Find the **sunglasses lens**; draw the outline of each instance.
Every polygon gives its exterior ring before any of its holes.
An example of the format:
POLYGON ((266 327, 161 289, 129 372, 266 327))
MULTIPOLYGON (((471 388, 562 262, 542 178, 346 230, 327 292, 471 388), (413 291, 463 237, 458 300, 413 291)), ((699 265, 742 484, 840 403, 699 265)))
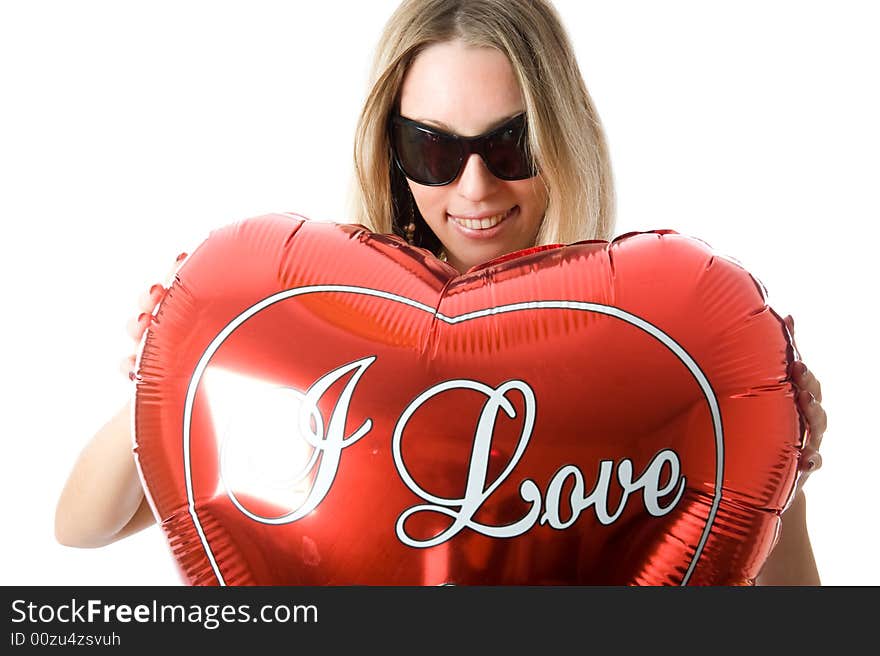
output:
POLYGON ((452 139, 443 135, 424 131, 415 126, 397 123, 392 132, 393 144, 400 164, 407 177, 421 184, 436 185, 450 182, 457 174, 460 162, 460 155, 456 142, 452 139))
POLYGON ((531 166, 529 159, 527 145, 527 137, 524 119, 520 117, 486 140, 485 153, 488 164, 494 175, 502 179, 515 180, 532 177, 538 173, 531 166))

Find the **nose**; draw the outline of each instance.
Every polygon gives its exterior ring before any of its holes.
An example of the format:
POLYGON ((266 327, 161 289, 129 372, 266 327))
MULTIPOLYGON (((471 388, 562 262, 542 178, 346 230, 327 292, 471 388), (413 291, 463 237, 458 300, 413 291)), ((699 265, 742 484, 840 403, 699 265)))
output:
POLYGON ((473 153, 468 158, 458 180, 458 190, 461 195, 471 201, 481 200, 490 194, 499 181, 489 170, 480 155, 473 153))

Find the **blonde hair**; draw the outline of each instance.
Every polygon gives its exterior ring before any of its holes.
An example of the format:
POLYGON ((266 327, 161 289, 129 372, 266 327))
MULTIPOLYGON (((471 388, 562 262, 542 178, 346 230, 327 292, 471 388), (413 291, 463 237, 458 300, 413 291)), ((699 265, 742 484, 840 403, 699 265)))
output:
MULTIPOLYGON (((357 125, 354 146, 354 177, 349 192, 349 211, 356 221, 376 232, 401 234, 400 226, 409 222, 409 188, 394 181, 399 175, 393 163, 386 122, 396 105, 407 68, 419 53, 432 44, 460 39, 466 46, 495 48, 508 57, 523 94, 528 122, 529 148, 549 193, 548 206, 535 245, 566 243, 587 239, 609 239, 614 229, 615 200, 610 160, 602 126, 583 80, 569 40, 555 9, 547 0, 404 0, 389 19, 376 49, 369 81, 369 91, 357 125)), ((439 243, 420 217, 416 220, 431 242, 426 247, 438 253, 439 243)))

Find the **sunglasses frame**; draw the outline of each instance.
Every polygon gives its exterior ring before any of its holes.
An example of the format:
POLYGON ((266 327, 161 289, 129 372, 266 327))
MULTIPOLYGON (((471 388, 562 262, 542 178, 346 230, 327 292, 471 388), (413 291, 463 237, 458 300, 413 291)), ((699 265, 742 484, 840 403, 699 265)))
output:
MULTIPOLYGON (((490 172, 496 177, 502 180, 509 181, 528 179, 534 177, 538 174, 537 166, 531 161, 531 172, 524 176, 509 177, 498 175, 488 160, 486 154, 486 143, 491 139, 520 121, 523 123, 523 133, 527 135, 526 112, 518 114, 500 126, 486 133, 472 137, 465 137, 434 128, 404 117, 397 112, 390 116, 388 134, 394 161, 398 169, 408 178, 419 184, 426 186, 444 186, 453 182, 461 173, 467 160, 471 154, 478 154, 490 172), (458 161, 455 173, 452 177, 445 181, 439 182, 424 182, 410 176, 404 168, 394 143, 393 132, 395 124, 401 124, 431 135, 438 136, 451 140, 458 147, 458 161)), ((524 154, 528 151, 524 148, 524 154)))

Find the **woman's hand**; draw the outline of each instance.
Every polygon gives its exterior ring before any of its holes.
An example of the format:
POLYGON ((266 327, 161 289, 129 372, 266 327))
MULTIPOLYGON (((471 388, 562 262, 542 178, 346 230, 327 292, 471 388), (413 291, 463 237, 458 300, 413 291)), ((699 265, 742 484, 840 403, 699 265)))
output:
MULTIPOLYGON (((806 501, 802 488, 808 476, 818 470, 822 464, 819 448, 827 425, 827 416, 821 405, 822 395, 820 383, 803 362, 799 361, 792 364, 791 377, 796 389, 797 404, 808 424, 807 435, 799 463, 799 474, 796 492, 792 502, 782 515, 781 532, 779 539, 756 580, 757 585, 786 586, 800 585, 817 586, 821 584, 806 525, 806 501)), ((788 316, 784 320, 791 334, 794 346, 794 324, 792 316, 788 316)))
MULTIPOLYGON (((822 460, 819 450, 824 433, 827 427, 827 415, 821 405, 822 399, 821 385, 814 375, 801 360, 792 364, 792 379, 796 389, 797 402, 800 409, 808 423, 807 436, 799 463, 800 474, 797 491, 799 494, 808 476, 822 467, 822 460)), ((794 324, 793 319, 790 315, 784 320, 792 336, 792 342, 794 346, 794 324)))
MULTIPOLYGON (((116 541, 151 525, 155 520, 150 506, 146 499, 132 454, 131 417, 131 402, 129 402, 100 429, 81 452, 63 489, 56 508, 55 519, 55 535, 59 543, 74 547, 86 548, 99 547, 116 541)), ((129 334, 138 343, 151 319, 152 312, 164 293, 165 286, 156 283, 139 300, 140 315, 129 323, 129 334)), ((122 370, 132 378, 136 356, 132 355, 122 360, 122 370)), ((170 280, 187 254, 181 254, 175 263, 170 280)))
MULTIPOLYGON (((177 258, 166 279, 165 284, 155 283, 146 291, 142 293, 138 300, 138 314, 130 319, 127 325, 127 332, 138 346, 146 329, 150 324, 156 307, 171 284, 176 273, 183 260, 187 257, 187 253, 181 253, 177 258)), ((132 354, 122 359, 118 369, 132 380, 135 374, 134 369, 137 355, 132 354)))

